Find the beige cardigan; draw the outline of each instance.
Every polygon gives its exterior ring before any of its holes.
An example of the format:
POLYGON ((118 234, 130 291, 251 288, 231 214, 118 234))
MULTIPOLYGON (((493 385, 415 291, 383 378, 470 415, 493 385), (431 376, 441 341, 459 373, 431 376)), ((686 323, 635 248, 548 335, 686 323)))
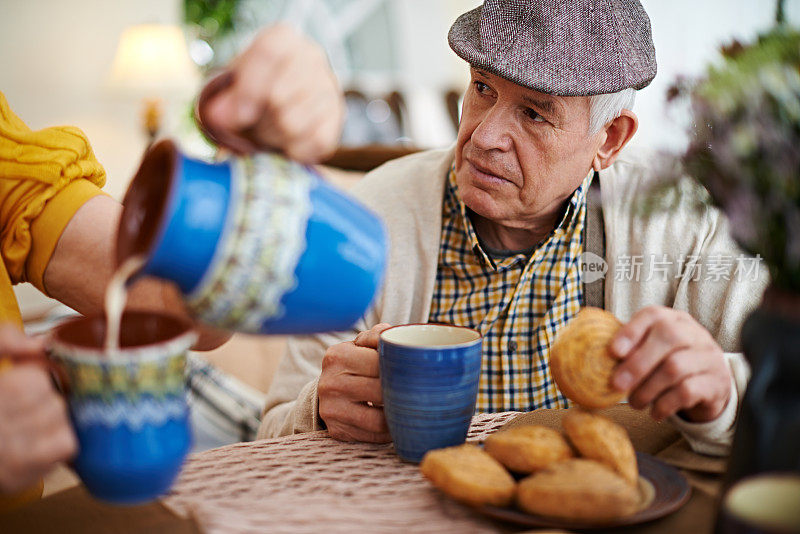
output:
MULTIPOLYGON (((391 244, 386 281, 372 308, 350 331, 290 338, 286 353, 268 394, 259 437, 271 437, 320 429, 316 388, 323 356, 327 347, 354 338, 357 332, 379 323, 400 324, 427 321, 436 277, 441 229, 441 214, 445 180, 453 159, 453 148, 415 154, 392 161, 369 173, 352 190, 354 195, 382 216, 388 228, 391 244)), ((642 209, 649 169, 643 164, 623 154, 614 165, 600 173, 606 237, 606 260, 610 266, 605 285, 605 307, 625 322, 638 310, 649 305, 666 305, 687 311, 708 329, 725 351, 738 351, 738 332, 743 319, 758 303, 768 277, 761 271, 757 281, 732 282, 692 281, 679 275, 679 266, 672 264, 666 277, 639 283, 616 280, 613 259, 652 254, 677 259, 683 255, 736 256, 740 253, 729 237, 726 220, 715 210, 694 211, 686 197, 676 197, 670 211, 642 209)), ((691 424, 677 418, 673 419, 696 449, 709 454, 724 454, 730 442, 737 406, 747 380, 747 366, 740 354, 728 354, 735 393, 721 416, 714 421, 703 424, 691 424)), ((646 279, 646 264, 641 275, 646 279)))

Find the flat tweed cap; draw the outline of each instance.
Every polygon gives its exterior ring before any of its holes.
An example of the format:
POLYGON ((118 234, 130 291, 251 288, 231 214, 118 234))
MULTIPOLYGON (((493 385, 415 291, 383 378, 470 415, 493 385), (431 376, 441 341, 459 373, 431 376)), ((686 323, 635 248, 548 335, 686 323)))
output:
POLYGON ((484 69, 515 83, 540 92, 564 96, 581 96, 615 92, 628 88, 641 89, 648 85, 656 73, 656 61, 649 18, 638 0, 486 0, 483 5, 460 16, 449 30, 448 40, 451 48, 473 67, 484 69))

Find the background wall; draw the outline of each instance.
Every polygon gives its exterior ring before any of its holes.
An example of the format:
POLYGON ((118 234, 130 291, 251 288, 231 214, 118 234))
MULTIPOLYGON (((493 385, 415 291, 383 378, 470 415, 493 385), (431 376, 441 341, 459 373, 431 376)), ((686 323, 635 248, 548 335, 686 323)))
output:
MULTIPOLYGON (((103 0, 0 0, 0 88, 16 111, 33 129, 55 124, 74 124, 85 130, 109 176, 107 192, 120 199, 139 160, 145 141, 139 126, 139 103, 109 93, 103 86, 121 31, 129 25, 149 22, 180 23, 181 3, 177 0, 125 0, 110 2, 103 0)), ((638 95, 636 109, 641 125, 635 143, 657 148, 681 146, 683 139, 682 115, 664 111, 664 91, 678 74, 694 74, 715 56, 717 47, 735 37, 747 39, 770 25, 774 15, 774 2, 763 0, 642 0, 651 18, 660 71, 654 83, 638 95)), ((455 137, 436 95, 443 87, 466 86, 466 66, 447 48, 446 31, 457 15, 479 4, 477 0, 386 0, 389 15, 396 27, 391 36, 375 36, 396 39, 397 67, 392 83, 400 84, 407 93, 412 125, 412 141, 421 146, 446 145, 455 137)), ((181 127, 187 103, 173 102, 169 108, 168 131, 181 127)), ((788 19, 800 23, 800 0, 787 0, 788 19)), ((358 73, 350 73, 353 80, 358 80, 358 73)))
MULTIPOLYGON (((640 0, 650 17, 658 64, 658 73, 652 84, 637 94, 635 110, 640 119, 640 128, 633 140, 635 144, 658 148, 676 149, 685 145, 684 129, 688 121, 685 113, 671 112, 664 104, 665 91, 679 75, 695 75, 701 73, 708 63, 716 60, 719 46, 728 43, 734 38, 741 40, 750 39, 773 24, 775 13, 775 1, 769 0, 640 0)), ((789 21, 800 25, 800 0, 786 0, 785 5, 789 21)))
POLYGON ((32 128, 37 129, 56 124, 75 124, 86 132, 100 161, 104 164, 109 176, 107 191, 115 197, 121 197, 144 147, 145 140, 139 128, 139 102, 109 93, 104 87, 105 77, 113 59, 120 33, 129 25, 148 22, 175 23, 180 20, 180 2, 176 0, 144 0, 113 2, 101 0, 81 0, 65 2, 58 0, 0 0, 0 89, 6 96, 15 112, 32 128))

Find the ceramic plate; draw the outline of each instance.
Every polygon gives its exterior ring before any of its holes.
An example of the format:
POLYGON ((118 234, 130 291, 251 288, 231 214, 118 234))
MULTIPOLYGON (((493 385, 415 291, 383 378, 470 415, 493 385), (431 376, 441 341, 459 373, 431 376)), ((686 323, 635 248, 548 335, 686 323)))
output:
POLYGON ((643 523, 662 517, 675 511, 685 504, 690 495, 690 488, 687 480, 679 471, 647 454, 636 452, 639 470, 639 484, 642 497, 642 504, 640 510, 632 515, 601 523, 595 522, 590 523, 573 520, 566 520, 529 514, 516 509, 491 506, 476 507, 476 510, 490 517, 517 524, 532 527, 542 527, 566 529, 579 529, 610 528, 643 523))

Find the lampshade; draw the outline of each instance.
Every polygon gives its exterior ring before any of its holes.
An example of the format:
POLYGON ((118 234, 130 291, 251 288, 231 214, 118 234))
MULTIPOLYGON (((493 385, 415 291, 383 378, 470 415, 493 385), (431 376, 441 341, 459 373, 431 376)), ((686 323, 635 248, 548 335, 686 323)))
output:
POLYGON ((165 97, 188 94, 195 90, 199 81, 199 74, 196 67, 190 58, 183 33, 179 27, 169 25, 147 24, 129 27, 121 35, 116 53, 107 81, 107 86, 115 92, 135 97, 165 97))

